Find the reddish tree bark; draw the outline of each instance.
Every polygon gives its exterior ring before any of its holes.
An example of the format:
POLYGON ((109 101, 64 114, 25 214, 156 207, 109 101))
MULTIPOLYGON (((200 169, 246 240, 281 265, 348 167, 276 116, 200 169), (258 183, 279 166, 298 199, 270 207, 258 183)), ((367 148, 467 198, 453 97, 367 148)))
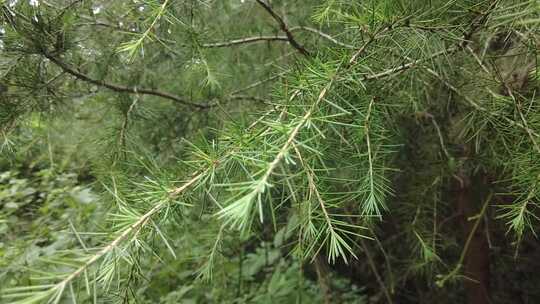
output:
POLYGON ((490 303, 489 298, 489 247, 482 218, 476 230, 474 231, 474 225, 476 220, 468 220, 478 214, 481 207, 480 195, 472 189, 477 189, 482 187, 473 187, 469 178, 465 176, 461 176, 461 180, 457 186, 456 193, 457 207, 461 214, 461 222, 463 233, 463 245, 471 235, 471 240, 465 254, 463 269, 463 273, 466 277, 464 282, 464 286, 467 294, 467 303, 472 304, 486 304, 490 303))

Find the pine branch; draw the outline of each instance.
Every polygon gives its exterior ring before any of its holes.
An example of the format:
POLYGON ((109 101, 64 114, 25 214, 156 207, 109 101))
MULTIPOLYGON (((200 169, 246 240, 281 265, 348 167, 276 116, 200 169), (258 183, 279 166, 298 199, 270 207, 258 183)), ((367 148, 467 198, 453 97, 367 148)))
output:
MULTIPOLYGON (((56 286, 64 286, 77 277, 102 257, 106 254, 110 252, 115 248, 130 235, 136 233, 142 229, 146 223, 150 220, 152 216, 161 211, 168 202, 163 200, 139 218, 135 223, 131 225, 122 232, 114 240, 93 256, 84 264, 78 269, 72 273, 58 284, 56 286)), ((170 197, 176 197, 187 189, 203 177, 203 173, 199 173, 181 186, 170 191, 170 197)))
POLYGON ((136 104, 138 103, 139 99, 140 98, 136 97, 131 104, 128 109, 124 114, 124 119, 120 130, 119 141, 119 146, 124 147, 126 146, 126 135, 131 114, 131 113, 135 108, 136 104))
POLYGON ((490 111, 486 108, 480 105, 464 94, 435 71, 427 67, 423 67, 427 72, 431 74, 437 78, 448 88, 460 96, 471 106, 477 110, 485 113, 492 116, 499 118, 503 120, 510 125, 518 127, 522 129, 530 135, 536 137, 540 137, 538 133, 524 125, 513 120, 505 116, 494 113, 490 111))
MULTIPOLYGON (((243 186, 244 192, 247 188, 248 192, 218 212, 219 218, 225 218, 234 225, 238 224, 240 229, 248 227, 248 222, 250 218, 253 201, 257 198, 259 206, 259 217, 261 222, 263 222, 263 218, 261 202, 261 196, 270 185, 270 179, 278 167, 289 152, 302 128, 306 125, 314 114, 319 105, 324 99, 340 75, 352 68, 355 62, 371 43, 380 37, 380 35, 393 28, 394 24, 380 29, 375 33, 351 56, 349 60, 339 65, 333 73, 319 93, 317 98, 295 124, 295 126, 287 133, 285 142, 281 146, 276 154, 263 171, 261 176, 257 181, 253 181, 248 188, 243 186)), ((334 232, 329 240, 334 243, 341 243, 345 242, 334 232)), ((291 96, 290 100, 299 95, 298 91, 291 96)), ((334 257, 338 255, 334 251, 334 257)))
POLYGON ((60 59, 48 53, 43 52, 43 55, 60 68, 67 73, 82 81, 106 88, 116 92, 125 93, 155 96, 171 100, 184 105, 201 109, 208 109, 213 105, 195 103, 188 101, 176 95, 167 92, 143 88, 131 87, 121 85, 107 82, 103 80, 99 80, 92 78, 86 74, 83 73, 76 70, 60 59))
POLYGON ((529 128, 528 123, 524 115, 522 110, 522 106, 521 102, 517 99, 512 91, 512 90, 504 80, 502 81, 501 81, 505 88, 508 93, 512 99, 514 103, 516 110, 518 113, 525 131, 526 131, 536 151, 540 154, 540 147, 536 140, 535 135, 534 137, 534 132, 529 128))
POLYGON ((368 264, 372 271, 388 303, 390 304, 394 302, 393 301, 389 291, 389 289, 385 284, 380 275, 378 271, 372 256, 367 246, 363 240, 359 240, 360 244, 363 250, 366 255, 368 264))
POLYGON ((478 228, 480 223, 483 219, 488 206, 490 204, 493 193, 490 193, 486 199, 484 203, 480 212, 474 217, 476 220, 473 225, 467 238, 462 251, 459 259, 454 268, 446 275, 437 275, 436 286, 443 287, 447 281, 454 278, 458 274, 462 267, 472 240, 478 228))
POLYGON ((383 210, 387 208, 382 199, 377 199, 376 193, 378 192, 375 185, 374 160, 374 154, 372 150, 371 144, 370 133, 370 119, 372 114, 372 110, 375 98, 372 98, 369 103, 364 124, 365 135, 368 160, 368 183, 369 191, 368 198, 364 202, 364 206, 362 209, 362 214, 367 215, 372 215, 381 216, 381 212, 378 206, 381 206, 383 210))
POLYGON ((151 34, 158 21, 162 18, 165 13, 166 8, 168 4, 169 0, 164 0, 157 12, 152 22, 148 28, 144 31, 138 39, 131 41, 126 42, 116 49, 120 52, 127 52, 129 55, 131 61, 134 57, 138 49, 142 47, 144 42, 151 34))
MULTIPOLYGON (((207 48, 216 48, 234 46, 244 44, 255 43, 267 41, 276 41, 289 42, 289 38, 286 36, 276 36, 278 35, 266 36, 256 36, 234 39, 222 42, 204 43, 200 46, 207 48)), ((289 27, 289 32, 302 31, 313 33, 337 45, 347 48, 353 49, 354 46, 340 41, 328 34, 324 32, 311 27, 300 26, 289 27)), ((110 28, 114 30, 130 34, 137 33, 143 34, 142 32, 129 30, 116 25, 114 25, 101 21, 92 21, 94 22, 82 23, 80 25, 85 25, 100 26, 110 28)), ((83 15, 81 17, 91 21, 94 19, 83 15)), ((169 41, 161 37, 156 37, 160 41, 169 41)))
MULTIPOLYGON (((201 109, 208 109, 217 106, 219 102, 197 103, 188 101, 178 96, 168 92, 136 87, 137 86, 130 87, 95 79, 83 73, 76 70, 58 58, 49 54, 44 54, 44 56, 59 67, 65 72, 82 81, 97 85, 117 92, 141 95, 148 95, 155 96, 174 101, 184 105, 201 109)), ((235 94, 245 89, 240 90, 234 91, 224 98, 228 100, 252 100, 264 103, 264 99, 254 96, 235 94)), ((252 86, 246 89, 259 85, 258 81, 252 86)), ((278 74, 277 76, 270 78, 273 79, 277 78, 283 74, 278 74)), ((216 97, 212 100, 220 99, 216 97)))
POLYGON ((339 41, 335 38, 328 34, 314 28, 303 26, 294 26, 296 27, 291 27, 289 30, 292 32, 299 30, 302 30, 310 32, 316 34, 325 39, 330 41, 335 44, 346 48, 352 49, 356 48, 353 45, 347 44, 339 41))
MULTIPOLYGON (((140 217, 132 224, 122 230, 119 235, 95 254, 90 257, 86 262, 59 282, 53 285, 47 285, 48 288, 45 291, 30 295, 25 300, 31 301, 37 299, 44 299, 51 296, 58 301, 61 297, 66 287, 70 283, 82 274, 87 272, 88 269, 107 254, 111 252, 121 244, 126 239, 131 235, 137 235, 147 223, 152 221, 151 218, 158 213, 169 203, 165 200, 160 202, 140 217)), ((196 174, 181 186, 173 189, 169 193, 169 197, 173 198, 182 193, 197 182, 204 176, 203 172, 196 174)), ((15 292, 22 289, 28 289, 32 287, 17 287, 10 290, 15 292)), ((10 292, 9 288, 3 292, 10 292)))
POLYGON ((407 70, 418 65, 419 63, 431 60, 442 55, 447 55, 453 53, 459 49, 454 46, 446 49, 435 53, 428 57, 411 61, 403 64, 397 67, 392 68, 382 71, 378 73, 365 75, 360 78, 365 81, 372 80, 376 80, 391 76, 403 71, 407 70))
MULTIPOLYGON (((467 32, 463 33, 462 38, 455 44, 445 49, 435 53, 428 57, 411 61, 400 66, 393 68, 374 74, 362 76, 362 80, 366 81, 369 80, 375 80, 390 76, 413 67, 420 63, 436 58, 442 55, 449 55, 461 50, 468 49, 471 37, 487 22, 489 16, 496 7, 499 0, 493 0, 486 12, 480 13, 471 23, 467 32)), ((407 18, 404 26, 410 26, 407 18)), ((390 25, 387 29, 393 28, 390 25)))
POLYGON ((305 56, 309 56, 310 54, 301 44, 297 42, 292 33, 285 22, 284 21, 264 0, 256 0, 274 19, 279 25, 282 31, 285 33, 290 44, 296 49, 303 55, 305 56))
MULTIPOLYGON (((200 46, 207 48, 214 48, 234 46, 236 45, 254 43, 268 41, 279 41, 290 42, 289 37, 287 36, 255 36, 251 37, 241 38, 222 42, 209 43, 205 43, 200 46)), ((352 49, 355 46, 341 42, 332 36, 321 31, 310 27, 300 26, 290 27, 289 30, 291 33, 300 30, 310 32, 316 34, 325 39, 335 44, 343 47, 352 49)))
POLYGON ((249 37, 231 40, 222 42, 208 43, 203 44, 200 46, 207 48, 216 48, 234 46, 236 45, 252 43, 268 41, 283 41, 288 42, 289 40, 287 36, 255 36, 253 37, 249 37))

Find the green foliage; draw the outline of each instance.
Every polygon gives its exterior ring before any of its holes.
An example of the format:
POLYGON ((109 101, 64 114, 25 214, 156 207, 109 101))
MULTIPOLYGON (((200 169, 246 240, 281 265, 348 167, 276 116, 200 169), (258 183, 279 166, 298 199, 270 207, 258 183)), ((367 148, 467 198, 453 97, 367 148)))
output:
MULTIPOLYGON (((540 119, 538 97, 538 3, 531 1, 496 0, 414 1, 236 1, 32 1, 1 1, 0 22, 0 166, 0 268, 0 301, 8 303, 120 302, 161 303, 360 303, 371 302, 464 302, 467 294, 476 294, 467 283, 464 290, 457 283, 474 280, 484 290, 489 284, 473 263, 501 263, 503 269, 514 263, 489 251, 514 251, 515 258, 533 253, 540 198, 540 119)), ((498 284, 505 274, 495 271, 490 280, 498 284)), ((527 301, 539 300, 529 291, 527 301)))
POLYGON ((0 211, 0 258, 2 271, 0 277, 3 286, 8 287, 17 282, 21 282, 28 279, 24 269, 31 267, 40 261, 52 258, 63 250, 77 246, 75 225, 79 226, 98 214, 96 203, 98 199, 96 194, 90 187, 79 185, 76 173, 57 173, 50 169, 26 168, 14 169, 9 171, 4 171, 0 177, 0 202, 2 207, 0 211))

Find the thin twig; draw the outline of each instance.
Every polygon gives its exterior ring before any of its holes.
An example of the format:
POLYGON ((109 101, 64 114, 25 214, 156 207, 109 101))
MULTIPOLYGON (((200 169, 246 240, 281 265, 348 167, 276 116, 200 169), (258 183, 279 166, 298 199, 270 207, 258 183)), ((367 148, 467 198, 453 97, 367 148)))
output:
POLYGON ((470 54, 471 54, 482 69, 482 70, 488 74, 490 74, 490 72, 488 68, 484 65, 482 61, 470 46, 466 46, 466 48, 470 54))
MULTIPOLYGON (((332 220, 327 210, 326 204, 321 195, 316 185, 313 171, 305 162, 302 155, 298 149, 295 144, 292 145, 302 164, 305 169, 306 174, 308 178, 309 187, 310 191, 310 195, 314 194, 320 206, 329 229, 333 232, 335 231, 334 225, 332 224, 332 220)), ((315 260, 318 256, 318 252, 315 256, 315 260)))
POLYGON ((444 286, 445 282, 453 277, 458 274, 462 267, 468 251, 472 239, 478 228, 480 223, 483 219, 485 213, 493 195, 491 192, 486 199, 481 210, 479 214, 471 218, 477 218, 467 238, 462 251, 459 259, 455 267, 448 274, 443 276, 439 275, 439 278, 436 283, 440 287, 444 286))
POLYGON ((528 126, 528 124, 522 110, 522 105, 519 101, 515 96, 512 89, 507 83, 507 82, 502 79, 499 75, 500 79, 499 80, 502 84, 509 95, 513 101, 516 109, 519 115, 523 125, 534 147, 539 154, 540 152, 540 147, 537 142, 534 136, 533 137, 533 132, 528 126))
MULTIPOLYGON (((269 41, 280 41, 289 42, 288 36, 268 35, 263 35, 261 36, 256 36, 234 39, 227 41, 201 44, 202 47, 209 48, 215 48, 232 46, 236 45, 269 41)), ((340 41, 328 34, 324 32, 314 28, 303 26, 295 26, 289 28, 289 32, 302 31, 311 32, 337 45, 347 48, 353 49, 354 46, 340 41)), ((119 26, 110 24, 102 21, 94 21, 94 19, 87 16, 81 16, 81 17, 90 21, 86 23, 80 23, 80 25, 98 26, 110 28, 114 30, 131 34, 136 33, 142 33, 139 31, 126 29, 119 26)), ((158 41, 166 41, 173 42, 159 36, 158 41)))
MULTIPOLYGON (((135 87, 129 87, 94 79, 87 75, 74 69, 56 57, 48 54, 44 54, 45 57, 58 66, 66 73, 70 74, 83 81, 107 88, 113 91, 141 95, 152 95, 171 100, 185 105, 202 109, 208 109, 217 106, 220 102, 214 102, 198 103, 187 101, 176 95, 166 92, 149 89, 135 87)), ((253 83, 250 87, 235 91, 232 92, 225 97, 226 100, 252 100, 265 103, 265 99, 254 96, 236 94, 242 91, 259 85, 261 83, 253 83)), ((262 81, 264 82, 281 76, 286 73, 281 73, 273 77, 262 81)), ((210 101, 214 101, 220 98, 215 98, 210 101)))
POLYGON ((254 37, 249 37, 237 39, 232 40, 228 41, 212 43, 206 43, 201 45, 202 47, 209 48, 216 48, 233 46, 243 44, 260 42, 271 41, 282 41, 289 42, 289 40, 287 36, 252 36, 254 37))
POLYGON ((127 111, 126 111, 124 116, 124 120, 121 127, 119 140, 120 146, 125 147, 126 143, 126 134, 130 116, 131 113, 134 109, 138 101, 139 101, 139 97, 138 96, 134 98, 134 99, 127 111))
POLYGON ((282 17, 277 14, 265 1, 261 0, 256 0, 276 21, 279 25, 281 30, 285 33, 290 44, 296 49, 303 55, 305 56, 309 56, 311 54, 298 42, 297 42, 292 33, 285 22, 282 18, 282 17))
POLYGON ((390 287, 390 294, 394 294, 395 283, 391 264, 387 253, 383 245, 377 237, 373 231, 370 232, 373 234, 373 238, 377 244, 384 258, 387 269, 388 275, 389 273, 390 287))
POLYGON ((507 123, 512 126, 516 126, 524 130, 531 136, 540 137, 540 135, 533 130, 524 125, 513 120, 505 116, 494 113, 490 111, 484 107, 480 105, 464 94, 436 72, 431 69, 427 67, 424 67, 425 70, 437 78, 448 88, 460 96, 471 106, 477 110, 499 118, 503 120, 507 123))
POLYGON ((387 286, 386 286, 377 270, 377 268, 367 246, 364 241, 360 238, 359 242, 366 255, 368 264, 370 267, 378 283, 381 288, 383 293, 387 299, 387 303, 391 304, 393 301, 388 290, 387 286))
POLYGON ((366 75, 361 78, 365 81, 370 80, 374 80, 382 78, 393 75, 406 70, 415 66, 422 62, 424 62, 433 59, 442 55, 450 54, 458 50, 458 49, 455 45, 444 50, 437 52, 426 58, 419 59, 408 62, 401 65, 397 67, 391 68, 381 72, 374 74, 366 75))
MULTIPOLYGON (((213 48, 226 47, 244 44, 255 43, 269 41, 275 41, 290 42, 289 37, 287 36, 270 35, 266 36, 262 35, 263 36, 255 36, 235 39, 227 41, 211 43, 205 43, 200 46, 207 48, 213 48)), ((296 26, 289 28, 290 33, 297 31, 305 31, 310 32, 316 34, 325 39, 335 44, 346 48, 353 49, 354 47, 353 45, 347 44, 339 41, 335 38, 328 34, 314 28, 302 26, 296 26)))
POLYGON ((287 74, 290 71, 284 71, 272 76, 255 82, 243 88, 235 90, 236 91, 231 92, 231 95, 235 95, 241 92, 243 92, 258 86, 265 83, 281 77, 287 74))
MULTIPOLYGON (((472 23, 468 31, 464 33, 462 39, 457 43, 441 51, 437 52, 426 58, 415 60, 405 63, 400 66, 383 71, 375 74, 367 75, 363 76, 361 80, 373 80, 383 78, 411 68, 422 62, 424 62, 433 59, 442 55, 446 55, 454 53, 460 50, 465 49, 469 46, 470 40, 472 36, 480 27, 484 25, 487 19, 499 1, 498 0, 494 0, 490 5, 487 11, 476 18, 472 23)), ((391 29, 392 25, 386 28, 391 29)))
POLYGON ((526 130, 527 134, 532 142, 535 149, 539 154, 540 152, 540 147, 535 138, 532 131, 528 126, 527 120, 526 119, 521 109, 522 107, 521 103, 517 101, 513 94, 511 93, 510 93, 516 105, 516 109, 519 115, 525 130, 526 130))
POLYGON ((143 88, 131 87, 121 85, 107 82, 103 80, 98 80, 76 70, 58 58, 48 53, 43 52, 43 55, 64 71, 80 80, 97 85, 98 86, 104 87, 117 92, 145 95, 149 95, 156 96, 174 101, 181 104, 201 109, 206 109, 212 106, 208 104, 201 104, 188 101, 176 95, 166 92, 143 88))
POLYGON ((429 113, 429 118, 430 118, 435 128, 438 135, 439 140, 441 148, 443 151, 448 160, 452 159, 451 155, 450 154, 446 148, 443 135, 437 122, 434 116, 430 114, 429 113))
POLYGON ((308 31, 309 32, 314 33, 330 41, 335 44, 343 47, 352 49, 355 48, 353 45, 347 44, 339 41, 335 38, 328 34, 314 28, 303 26, 294 26, 296 27, 291 27, 289 30, 292 32, 300 30, 308 31))
MULTIPOLYGON (((154 215, 164 208, 164 206, 168 204, 168 201, 164 200, 156 205, 127 228, 122 231, 114 240, 95 254, 81 266, 61 281, 55 285, 54 289, 59 290, 63 290, 65 286, 81 274, 102 257, 113 250, 125 239, 130 235, 139 232, 147 221, 154 215)), ((198 173, 188 181, 181 186, 172 190, 170 193, 170 197, 175 197, 191 186, 204 176, 202 173, 198 173)))

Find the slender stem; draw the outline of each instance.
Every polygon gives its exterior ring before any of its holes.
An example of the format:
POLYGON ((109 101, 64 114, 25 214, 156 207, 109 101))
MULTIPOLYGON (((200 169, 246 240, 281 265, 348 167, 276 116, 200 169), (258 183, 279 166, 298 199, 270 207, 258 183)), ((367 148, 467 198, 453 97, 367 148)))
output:
POLYGON ((392 297, 391 297, 387 287, 383 281, 380 275, 377 270, 377 268, 367 246, 364 241, 360 238, 360 244, 366 255, 368 263, 378 283, 381 288, 383 293, 386 297, 387 303, 392 304, 393 302, 392 297))
POLYGON ((476 220, 472 228, 471 229, 469 234, 465 243, 459 259, 456 265, 452 271, 446 275, 441 277, 437 282, 437 285, 441 287, 444 286, 445 282, 457 274, 463 266, 463 263, 467 254, 467 252, 473 237, 477 230, 480 223, 484 216, 486 210, 494 193, 490 193, 485 201, 481 210, 479 214, 475 216, 476 220))
POLYGON ((365 126, 366 142, 368 155, 369 169, 370 188, 370 192, 372 195, 375 191, 374 182, 373 177, 374 179, 373 164, 372 153, 369 128, 370 119, 372 108, 374 102, 374 98, 372 98, 368 106, 368 108, 365 121, 365 126))
POLYGON ((124 120, 121 127, 119 138, 119 142, 120 146, 125 147, 126 145, 126 134, 129 122, 131 112, 133 111, 135 107, 139 100, 138 96, 133 101, 128 109, 124 114, 124 120))
POLYGON ((374 80, 382 78, 393 75, 406 70, 415 66, 420 63, 433 59, 442 55, 447 55, 452 53, 458 50, 458 48, 454 46, 446 49, 435 53, 428 57, 411 61, 403 64, 397 67, 385 70, 381 72, 374 74, 366 75, 361 78, 365 81, 370 80, 374 80))
MULTIPOLYGON (((94 255, 81 266, 57 284, 53 289, 58 290, 62 289, 70 282, 88 269, 92 265, 101 258, 113 250, 124 240, 133 233, 137 233, 141 230, 151 217, 157 213, 167 205, 168 201, 164 200, 155 205, 155 206, 143 215, 134 223, 125 229, 111 242, 94 255)), ((170 193, 170 197, 175 197, 197 182, 203 175, 202 173, 198 173, 188 181, 181 186, 172 190, 170 193)))
POLYGON ((284 36, 255 36, 251 37, 241 38, 222 42, 208 43, 202 44, 202 47, 209 48, 216 48, 234 46, 236 45, 252 43, 268 41, 282 41, 289 42, 288 37, 284 36))
MULTIPOLYGON (((289 42, 289 36, 276 36, 256 36, 234 39, 226 41, 221 42, 207 43, 202 44, 201 46, 207 48, 213 48, 226 47, 244 44, 254 43, 268 41, 278 41, 289 42)), ((316 29, 310 27, 300 26, 296 26, 289 28, 289 32, 301 31, 305 31, 310 32, 316 34, 325 39, 335 44, 343 47, 352 49, 355 46, 348 44, 339 41, 335 38, 328 34, 316 29)))
POLYGON ((260 186, 254 190, 261 194, 267 184, 270 177, 289 150, 299 132, 302 128, 309 120, 322 100, 326 97, 326 95, 341 72, 348 70, 353 66, 357 59, 376 38, 381 34, 392 28, 392 25, 391 25, 382 29, 376 33, 355 52, 347 63, 338 67, 325 86, 320 92, 317 99, 313 103, 310 108, 291 131, 286 141, 268 167, 266 171, 263 175, 259 184, 260 186))
POLYGON ((48 53, 43 53, 43 55, 56 65, 62 69, 62 70, 80 80, 118 92, 135 94, 156 96, 174 101, 184 105, 202 109, 206 109, 212 106, 208 104, 202 104, 191 102, 173 94, 166 92, 143 88, 131 87, 121 85, 107 82, 103 80, 98 80, 76 70, 58 58, 48 53))
POLYGON ((355 48, 353 45, 347 44, 339 41, 335 38, 328 34, 314 28, 303 26, 295 26, 288 29, 292 32, 300 30, 307 31, 316 34, 325 39, 330 41, 335 44, 343 47, 352 49, 355 48))
POLYGON ((317 256, 314 263, 315 269, 317 276, 317 280, 320 286, 324 301, 324 304, 331 304, 332 302, 332 293, 331 293, 329 281, 327 273, 326 264, 325 266, 324 261, 318 254, 317 256))
POLYGON ((296 49, 303 55, 305 56, 309 56, 311 54, 298 42, 297 42, 292 33, 285 22, 266 2, 262 0, 256 0, 276 21, 279 25, 282 31, 285 33, 290 44, 296 49))
POLYGON ((540 137, 540 135, 533 130, 524 125, 513 120, 505 116, 494 113, 490 111, 486 108, 480 105, 464 94, 459 90, 451 84, 436 72, 429 68, 424 67, 429 73, 436 77, 447 87, 463 98, 468 104, 477 110, 499 118, 503 120, 507 123, 512 126, 516 126, 522 129, 527 132, 529 136, 540 137))
POLYGON ((306 174, 308 178, 310 189, 315 195, 323 213, 324 217, 329 229, 334 232, 335 230, 333 225, 329 214, 325 205, 325 203, 320 194, 315 183, 314 178, 313 170, 306 164, 301 154, 296 145, 293 145, 295 151, 299 158, 301 162, 303 167, 305 168, 306 174))

